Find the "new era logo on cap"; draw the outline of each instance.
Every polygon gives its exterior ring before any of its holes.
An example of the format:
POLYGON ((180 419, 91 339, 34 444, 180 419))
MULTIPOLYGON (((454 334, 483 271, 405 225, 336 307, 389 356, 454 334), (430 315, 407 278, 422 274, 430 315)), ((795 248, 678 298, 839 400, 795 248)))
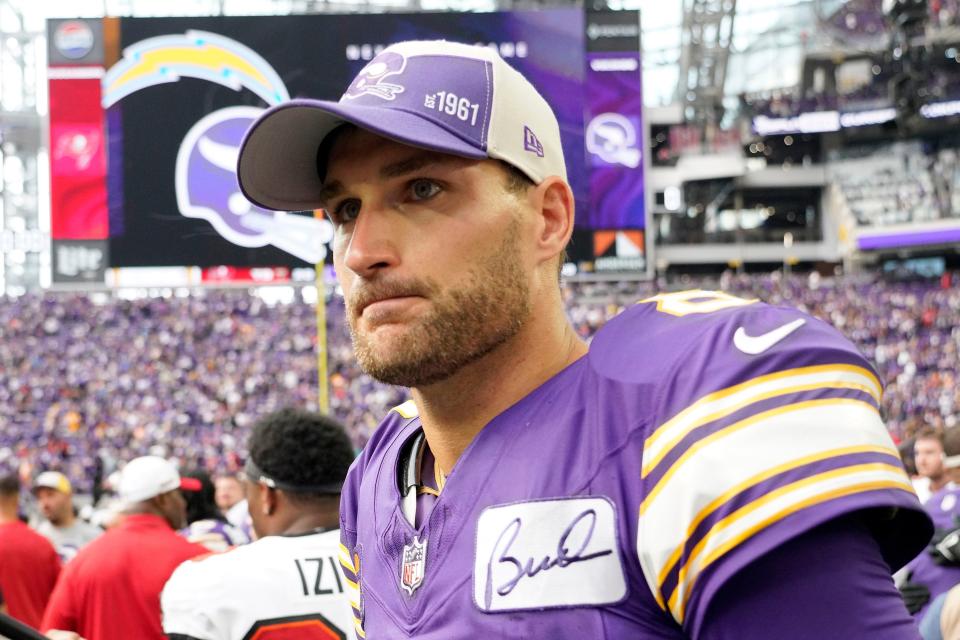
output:
POLYGON ((299 99, 280 104, 264 113, 249 130, 241 148, 237 173, 243 193, 253 202, 270 209, 292 211, 322 208, 318 196, 323 186, 317 166, 317 155, 325 138, 344 122, 408 145, 472 159, 494 158, 513 165, 538 184, 551 175, 567 179, 558 123, 550 106, 527 79, 489 48, 442 41, 413 41, 394 44, 375 57, 353 80, 339 102, 299 99))
POLYGON ((524 129, 524 149, 536 154, 540 157, 544 157, 544 151, 543 146, 537 137, 529 127, 525 126, 524 129))

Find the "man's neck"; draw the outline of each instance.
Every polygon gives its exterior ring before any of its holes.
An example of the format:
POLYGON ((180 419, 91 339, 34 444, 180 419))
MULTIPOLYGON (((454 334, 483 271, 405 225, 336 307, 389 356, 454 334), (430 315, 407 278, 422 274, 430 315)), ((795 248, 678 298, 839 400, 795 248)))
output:
POLYGON ((7 524, 20 521, 18 513, 18 508, 15 506, 11 508, 4 506, 0 508, 0 524, 7 524))
POLYGON ((51 523, 58 529, 70 528, 76 522, 76 518, 72 512, 65 517, 60 519, 54 523, 51 519, 51 523))
POLYGON ((162 519, 166 525, 172 529, 175 528, 167 519, 163 514, 154 508, 147 501, 130 506, 122 512, 122 516, 153 516, 162 519))
POLYGON ((329 530, 336 529, 339 525, 339 517, 337 514, 325 513, 304 513, 292 520, 274 535, 285 535, 289 536, 306 534, 321 529, 329 530))
POLYGON ((575 333, 563 314, 562 306, 557 304, 551 313, 540 314, 534 309, 526 326, 513 338, 480 360, 467 366, 446 380, 426 387, 415 388, 412 392, 428 444, 442 472, 449 475, 464 450, 488 422, 587 353, 587 346, 575 333))

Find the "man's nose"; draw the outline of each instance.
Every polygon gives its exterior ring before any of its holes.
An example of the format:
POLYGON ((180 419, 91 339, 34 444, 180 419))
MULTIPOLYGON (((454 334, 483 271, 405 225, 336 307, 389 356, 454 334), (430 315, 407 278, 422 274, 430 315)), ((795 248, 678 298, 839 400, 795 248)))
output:
POLYGON ((396 265, 399 261, 398 249, 396 240, 397 234, 395 216, 387 209, 370 206, 358 215, 351 232, 345 252, 344 263, 350 270, 359 275, 369 277, 376 271, 396 265))

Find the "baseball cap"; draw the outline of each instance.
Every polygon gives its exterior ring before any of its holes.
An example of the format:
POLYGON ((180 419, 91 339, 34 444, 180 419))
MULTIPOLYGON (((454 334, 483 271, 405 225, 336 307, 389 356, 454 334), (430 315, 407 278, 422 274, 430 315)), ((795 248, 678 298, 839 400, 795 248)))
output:
POLYGON ((39 474, 33 483, 32 492, 40 488, 47 488, 55 490, 65 494, 72 494, 72 486, 69 480, 64 474, 54 471, 47 471, 39 474))
POLYGON ((155 456, 143 456, 130 461, 121 471, 118 489, 118 496, 124 504, 131 504, 148 500, 156 496, 178 489, 189 491, 197 491, 201 488, 199 480, 192 478, 182 479, 174 465, 166 459, 155 456))
POLYGON ((369 62, 353 80, 338 102, 307 99, 294 99, 269 109, 254 122, 241 145, 237 174, 241 189, 252 202, 269 209, 291 211, 321 208, 318 196, 323 183, 318 172, 318 151, 325 138, 341 124, 350 123, 381 136, 416 147, 473 159, 495 158, 515 166, 537 184, 552 175, 567 179, 558 122, 549 104, 526 79, 491 48, 444 41, 406 41, 389 46, 369 62))

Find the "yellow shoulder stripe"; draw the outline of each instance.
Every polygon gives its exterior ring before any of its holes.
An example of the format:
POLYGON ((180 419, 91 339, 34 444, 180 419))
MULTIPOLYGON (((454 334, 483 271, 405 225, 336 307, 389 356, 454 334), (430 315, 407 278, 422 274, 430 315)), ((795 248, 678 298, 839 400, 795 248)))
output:
POLYGON ((641 517, 674 475, 696 452, 712 443, 733 433, 759 422, 765 421, 772 417, 812 407, 849 404, 865 406, 875 412, 878 411, 875 407, 861 400, 846 398, 826 398, 828 399, 811 400, 780 407, 756 414, 733 424, 698 441, 689 447, 676 461, 646 496, 640 507, 641 517))
POLYGON ((872 463, 830 471, 809 477, 778 489, 721 520, 694 549, 686 564, 681 569, 677 586, 669 598, 668 605, 678 622, 683 622, 693 585, 699 575, 708 567, 724 555, 760 531, 796 512, 818 504, 849 495, 880 489, 897 489, 912 493, 912 488, 901 467, 880 463, 872 463), (752 512, 778 498, 809 485, 832 477, 855 476, 869 470, 881 470, 894 473, 903 479, 881 479, 851 484, 809 497, 801 501, 788 505, 714 548, 697 564, 695 571, 691 568, 715 533, 719 530, 734 525, 752 512))
POLYGON ((713 513, 721 506, 742 492, 781 473, 815 462, 846 455, 864 453, 875 453, 886 454, 896 458, 899 454, 891 448, 873 445, 863 445, 838 448, 805 456, 763 471, 736 485, 723 493, 702 508, 690 523, 681 541, 674 550, 658 575, 657 582, 661 587, 670 572, 680 558, 684 547, 684 542, 692 536, 701 522, 713 513))
POLYGON ((713 408, 708 405, 737 393, 777 380, 802 376, 812 373, 835 372, 854 372, 875 381, 875 377, 865 369, 848 365, 830 365, 802 368, 759 377, 744 383, 705 396, 662 425, 645 443, 645 451, 656 450, 650 457, 644 456, 640 478, 645 478, 687 435, 699 428, 736 412, 755 403, 780 396, 822 389, 844 389, 861 392, 874 398, 880 404, 879 389, 847 380, 826 380, 794 384, 789 380, 783 380, 784 384, 770 389, 761 389, 732 404, 728 403, 711 412, 699 417, 690 415, 695 411, 708 411, 713 408), (668 436, 668 431, 677 431, 672 436, 668 436))
POLYGON ((654 445, 674 423, 678 422, 704 405, 720 400, 756 385, 789 377, 832 371, 856 373, 869 378, 874 384, 874 388, 867 392, 879 403, 882 387, 881 383, 872 372, 862 367, 844 364, 832 364, 830 365, 819 365, 786 370, 762 376, 713 392, 702 397, 684 409, 662 425, 646 440, 644 445, 645 449, 654 445))
POLYGON ((415 402, 411 399, 391 409, 399 414, 404 418, 408 419, 418 417, 418 410, 415 402))

